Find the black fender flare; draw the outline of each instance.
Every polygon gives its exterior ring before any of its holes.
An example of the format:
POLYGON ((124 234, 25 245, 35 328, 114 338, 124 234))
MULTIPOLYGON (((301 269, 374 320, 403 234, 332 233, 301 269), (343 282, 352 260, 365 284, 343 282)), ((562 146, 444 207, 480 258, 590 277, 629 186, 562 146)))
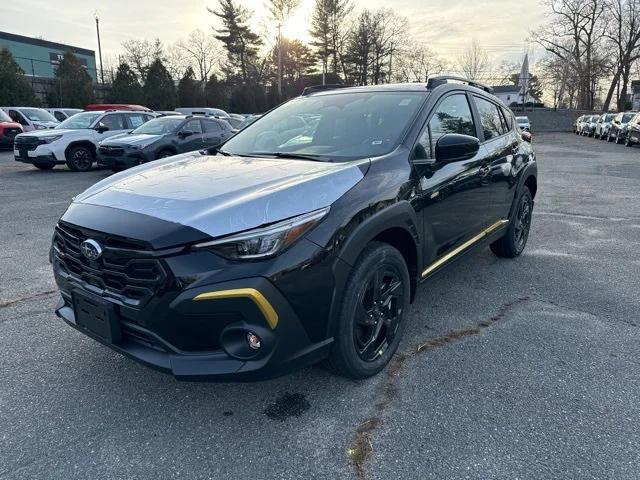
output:
MULTIPOLYGON (((522 170, 519 174, 520 178, 516 187, 514 196, 509 214, 509 219, 512 219, 516 206, 518 200, 522 191, 522 189, 527 182, 529 178, 533 177, 537 185, 537 174, 538 172, 537 163, 534 161, 525 165, 522 170)), ((535 196, 535 191, 531 193, 535 196)))

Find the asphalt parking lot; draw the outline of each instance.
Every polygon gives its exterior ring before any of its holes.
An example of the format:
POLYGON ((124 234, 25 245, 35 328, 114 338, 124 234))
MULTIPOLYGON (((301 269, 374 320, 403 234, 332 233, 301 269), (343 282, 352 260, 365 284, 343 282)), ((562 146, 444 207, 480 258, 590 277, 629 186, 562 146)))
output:
POLYGON ((362 382, 346 381, 316 366, 277 380, 253 384, 189 384, 140 366, 64 325, 53 313, 57 297, 47 255, 52 229, 74 195, 111 172, 72 173, 62 166, 46 172, 13 161, 11 152, 0 155, 0 479, 260 478, 457 479, 639 478, 640 399, 640 148, 630 149, 568 134, 548 134, 535 137, 539 166, 539 192, 526 254, 514 261, 495 258, 487 248, 476 252, 420 288, 398 358, 381 376, 362 382))

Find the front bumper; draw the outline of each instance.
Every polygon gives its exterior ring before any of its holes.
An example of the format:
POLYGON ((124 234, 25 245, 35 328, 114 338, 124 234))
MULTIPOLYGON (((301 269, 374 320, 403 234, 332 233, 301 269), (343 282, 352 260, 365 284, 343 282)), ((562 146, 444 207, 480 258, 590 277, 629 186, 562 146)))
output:
POLYGON ((220 314, 235 314, 235 320, 220 330, 220 325, 212 325, 211 329, 220 337, 220 348, 203 351, 185 351, 166 340, 158 333, 156 328, 141 324, 123 316, 119 320, 122 331, 122 339, 116 343, 110 343, 76 323, 71 296, 63 290, 61 299, 56 309, 56 315, 74 328, 112 349, 154 369, 173 375, 176 379, 184 381, 252 381, 269 379, 315 363, 326 357, 333 339, 329 339, 315 344, 311 342, 299 320, 285 299, 266 278, 253 278, 227 284, 206 287, 185 291, 171 303, 174 314, 165 319, 179 324, 185 320, 185 313, 197 309, 203 322, 220 320, 220 314), (210 301, 197 302, 193 299, 202 293, 237 291, 240 286, 245 289, 248 284, 262 293, 279 316, 277 324, 274 329, 249 298, 222 298, 210 301), (253 332, 260 337, 262 345, 258 351, 251 350, 244 344, 246 332, 253 332))
POLYGON ((57 164, 61 164, 65 163, 65 159, 64 152, 50 145, 41 145, 33 150, 18 150, 14 144, 14 154, 15 160, 24 163, 34 164, 43 163, 48 163, 53 162, 57 164))
POLYGON ((109 168, 122 169, 130 168, 137 165, 151 161, 155 159, 153 152, 144 150, 130 150, 126 149, 121 155, 103 154, 98 148, 97 157, 97 164, 100 166, 109 168))

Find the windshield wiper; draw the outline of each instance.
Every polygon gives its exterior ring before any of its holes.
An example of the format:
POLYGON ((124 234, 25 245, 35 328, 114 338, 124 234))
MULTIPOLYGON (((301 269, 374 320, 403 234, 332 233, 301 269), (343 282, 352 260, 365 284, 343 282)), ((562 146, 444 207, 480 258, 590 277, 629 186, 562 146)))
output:
POLYGON ((224 156, 232 156, 232 154, 223 150, 219 149, 216 149, 216 153, 218 153, 224 156))
POLYGON ((270 155, 274 156, 278 158, 289 159, 298 159, 315 161, 326 162, 331 160, 324 158, 318 156, 288 152, 273 152, 271 153, 261 153, 258 155, 270 155))

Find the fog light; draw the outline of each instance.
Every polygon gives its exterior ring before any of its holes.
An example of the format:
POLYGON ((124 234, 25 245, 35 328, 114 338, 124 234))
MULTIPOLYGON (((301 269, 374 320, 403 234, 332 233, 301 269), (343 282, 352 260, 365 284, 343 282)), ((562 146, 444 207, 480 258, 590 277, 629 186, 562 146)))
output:
POLYGON ((260 349, 261 345, 261 341, 259 337, 252 332, 248 332, 246 337, 249 345, 252 349, 256 350, 260 349))

